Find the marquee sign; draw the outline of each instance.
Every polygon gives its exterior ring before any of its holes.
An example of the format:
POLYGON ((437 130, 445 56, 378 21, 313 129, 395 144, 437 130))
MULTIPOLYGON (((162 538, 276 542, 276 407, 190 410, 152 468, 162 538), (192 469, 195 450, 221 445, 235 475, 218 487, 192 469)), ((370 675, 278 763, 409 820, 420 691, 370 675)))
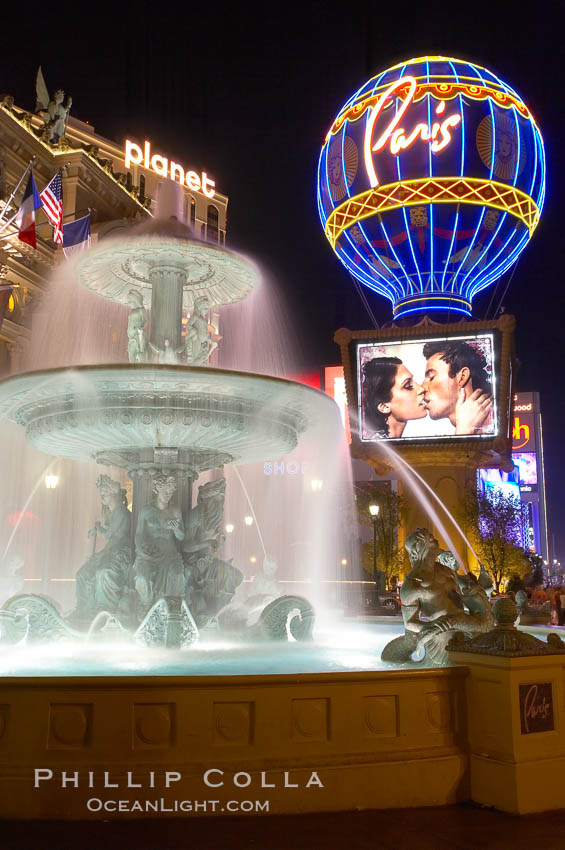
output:
POLYGON ((125 162, 125 168, 129 169, 132 165, 141 165, 145 168, 153 171, 160 176, 179 182, 181 186, 186 186, 190 191, 201 192, 209 198, 213 198, 215 194, 215 181, 209 178, 206 172, 198 173, 192 170, 185 170, 183 166, 157 153, 151 153, 151 145, 150 141, 145 141, 143 148, 134 142, 126 139, 124 156, 125 162))
POLYGON ((537 227, 546 190, 543 140, 530 110, 515 91, 490 71, 472 63, 445 57, 424 57, 403 62, 366 82, 343 106, 328 132, 320 155, 317 184, 318 208, 325 234, 342 263, 357 279, 392 302, 395 318, 412 312, 443 310, 470 315, 473 297, 500 276, 516 259, 537 227))

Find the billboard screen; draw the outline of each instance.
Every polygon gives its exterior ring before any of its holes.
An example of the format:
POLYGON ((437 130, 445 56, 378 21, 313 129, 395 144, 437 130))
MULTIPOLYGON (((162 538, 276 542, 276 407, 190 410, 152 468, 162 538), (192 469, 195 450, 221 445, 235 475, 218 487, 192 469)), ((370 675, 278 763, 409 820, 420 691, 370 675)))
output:
POLYGON ((451 335, 440 338, 423 336, 414 340, 396 340, 357 344, 356 352, 358 384, 359 437, 364 443, 382 440, 413 440, 466 437, 492 437, 497 435, 496 385, 494 333, 483 332, 472 335, 451 335))
POLYGON ((537 460, 535 452, 513 452, 512 459, 520 472, 520 483, 524 485, 536 485, 538 480, 537 471, 537 460))

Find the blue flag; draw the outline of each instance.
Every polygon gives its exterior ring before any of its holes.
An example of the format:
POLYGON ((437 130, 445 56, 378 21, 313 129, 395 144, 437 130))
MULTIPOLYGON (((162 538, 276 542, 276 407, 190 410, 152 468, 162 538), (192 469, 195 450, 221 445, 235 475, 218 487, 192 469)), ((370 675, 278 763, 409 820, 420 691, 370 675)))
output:
POLYGON ((69 258, 75 254, 87 249, 91 244, 90 213, 88 215, 69 223, 63 225, 63 250, 66 257, 69 258))

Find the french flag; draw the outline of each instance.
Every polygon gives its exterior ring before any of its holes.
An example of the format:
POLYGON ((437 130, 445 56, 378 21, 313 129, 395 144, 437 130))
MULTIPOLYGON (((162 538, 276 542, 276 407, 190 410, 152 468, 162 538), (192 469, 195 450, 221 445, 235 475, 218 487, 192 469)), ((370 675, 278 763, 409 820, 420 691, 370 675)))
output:
POLYGON ((83 251, 90 247, 91 241, 91 225, 90 213, 88 215, 69 223, 63 224, 63 251, 68 260, 74 255, 83 251))
POLYGON ((36 188, 32 173, 30 173, 21 205, 16 215, 15 222, 19 231, 18 235, 20 240, 30 245, 35 249, 36 245, 35 211, 43 206, 38 192, 36 188))

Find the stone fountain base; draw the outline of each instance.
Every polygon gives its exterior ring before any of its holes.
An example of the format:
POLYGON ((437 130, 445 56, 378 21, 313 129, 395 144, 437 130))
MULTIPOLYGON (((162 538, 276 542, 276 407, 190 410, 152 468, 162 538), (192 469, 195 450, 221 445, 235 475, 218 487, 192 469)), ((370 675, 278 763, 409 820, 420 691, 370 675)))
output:
POLYGON ((469 798, 468 759, 464 730, 465 668, 446 668, 411 671, 293 675, 194 677, 128 677, 4 678, 0 688, 0 818, 68 819, 73 820, 234 814, 238 812, 273 814, 451 804, 469 798))

